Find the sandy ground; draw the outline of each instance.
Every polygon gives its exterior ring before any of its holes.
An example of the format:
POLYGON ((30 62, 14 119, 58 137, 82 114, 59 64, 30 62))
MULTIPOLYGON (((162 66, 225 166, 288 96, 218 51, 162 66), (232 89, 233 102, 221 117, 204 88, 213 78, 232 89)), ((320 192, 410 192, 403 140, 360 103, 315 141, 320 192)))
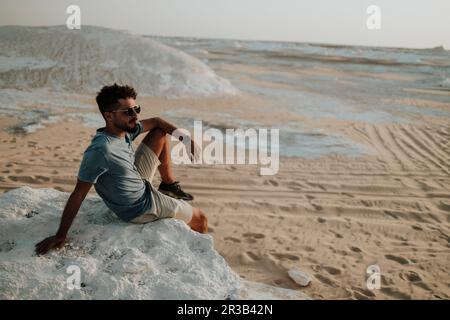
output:
MULTIPOLYGON (((175 166, 175 174, 185 188, 196 196, 194 204, 207 212, 216 249, 222 254, 234 270, 247 279, 281 287, 301 290, 313 298, 346 299, 402 299, 407 298, 450 299, 450 278, 448 268, 450 262, 450 119, 430 119, 422 124, 382 124, 322 122, 330 131, 342 133, 357 142, 365 144, 375 150, 375 155, 356 158, 330 156, 312 160, 300 158, 281 158, 279 174, 272 176, 258 176, 258 166, 228 165, 202 166, 175 166), (367 266, 378 264, 381 270, 381 290, 368 290, 366 286, 367 266), (298 269, 311 275, 313 280, 309 287, 301 288, 287 274, 288 269, 298 269)), ((12 135, 2 131, 15 120, 2 118, 0 122, 0 192, 25 185, 35 187, 51 187, 68 192, 72 191, 83 151, 88 146, 95 129, 83 127, 77 122, 56 123, 29 135, 12 135)), ((144 111, 143 119, 181 104, 201 115, 202 110, 225 110, 233 101, 223 100, 205 99, 176 102, 160 99, 143 99, 142 103, 152 107, 144 111)), ((260 120, 268 116, 262 111, 253 115, 260 120)), ((247 97, 237 103, 247 103, 247 97)))

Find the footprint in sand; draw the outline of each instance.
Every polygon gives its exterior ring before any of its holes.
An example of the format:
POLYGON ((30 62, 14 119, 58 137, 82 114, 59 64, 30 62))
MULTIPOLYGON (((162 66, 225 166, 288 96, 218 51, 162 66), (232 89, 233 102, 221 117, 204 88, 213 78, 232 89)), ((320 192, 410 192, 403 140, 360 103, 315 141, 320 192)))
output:
POLYGON ((319 211, 323 210, 323 207, 317 204, 313 203, 310 204, 314 207, 315 210, 319 211))
POLYGON ((324 267, 320 267, 323 269, 329 273, 329 274, 334 275, 340 275, 342 273, 340 269, 329 266, 322 266, 324 267))
POLYGON ((397 215, 394 213, 388 210, 383 210, 384 213, 389 216, 395 219, 399 219, 397 215))
POLYGON ((35 176, 36 179, 46 182, 50 181, 50 178, 43 176, 35 176))
POLYGON ((349 248, 351 249, 350 250, 357 253, 363 252, 362 251, 360 248, 353 246, 349 248))
POLYGON ((327 277, 320 274, 314 274, 314 277, 322 283, 329 286, 333 287, 337 287, 337 283, 327 277))
POLYGON ((371 299, 367 296, 361 293, 356 291, 357 292, 352 292, 351 295, 354 299, 359 300, 369 300, 371 299))
POLYGON ((310 246, 304 246, 303 249, 304 250, 307 252, 315 252, 315 248, 310 246))
POLYGON ((341 194, 341 195, 346 196, 351 198, 355 198, 353 197, 355 196, 349 193, 344 192, 342 193, 341 194))
POLYGON ((407 271, 399 274, 399 277, 403 280, 407 280, 410 282, 418 282, 422 281, 421 277, 416 272, 412 271, 407 271))
POLYGON ((243 237, 248 238, 261 239, 265 238, 265 235, 263 234, 258 233, 254 233, 248 232, 250 233, 245 233, 244 232, 243 237))
POLYGON ((307 181, 306 184, 311 187, 316 188, 318 188, 324 191, 327 191, 325 187, 322 185, 321 184, 307 181))
POLYGON ((320 223, 325 223, 326 221, 327 220, 321 217, 320 217, 316 219, 318 220, 317 221, 320 223))
POLYGON ((9 176, 9 179, 15 182, 20 182, 30 184, 41 184, 42 182, 42 180, 40 180, 33 176, 9 176))
POLYGON ((383 287, 379 290, 383 293, 392 297, 396 299, 404 300, 408 300, 411 299, 411 296, 398 290, 397 288, 389 287, 383 287))
POLYGON ((284 253, 271 253, 271 255, 272 255, 278 259, 283 260, 288 259, 286 260, 297 261, 301 259, 297 256, 292 254, 284 253))
POLYGON ((372 298, 376 296, 375 293, 370 290, 359 287, 356 287, 354 286, 350 288, 354 291, 353 294, 354 297, 359 300, 363 300, 372 298))
POLYGON ((385 258, 389 260, 391 260, 403 265, 409 264, 409 261, 406 259, 400 256, 391 255, 389 254, 390 255, 385 255, 385 258))
POLYGON ((289 182, 286 184, 289 189, 297 191, 302 190, 306 187, 300 184, 301 183, 293 182, 289 182))
POLYGON ((365 200, 360 200, 361 204, 363 204, 363 206, 368 207, 372 207, 373 205, 371 201, 365 200))
POLYGON ((329 229, 328 231, 335 235, 336 238, 343 238, 343 236, 339 233, 338 233, 333 230, 329 229))
POLYGON ((285 282, 285 280, 281 279, 276 279, 272 281, 273 285, 278 286, 282 286, 285 282))
POLYGON ((339 275, 343 272, 340 269, 330 266, 317 265, 313 267, 313 270, 316 271, 321 272, 319 271, 324 270, 327 272, 331 275, 339 275))
POLYGON ((272 179, 264 181, 264 184, 267 185, 269 184, 273 186, 277 186, 275 187, 279 186, 279 183, 275 180, 272 179))
POLYGON ((424 282, 423 281, 419 274, 413 271, 408 271, 404 272, 400 272, 399 276, 402 280, 406 280, 415 285, 427 291, 432 291, 432 289, 424 282))
POLYGON ((450 212, 450 203, 444 202, 445 201, 440 201, 439 206, 438 204, 439 209, 445 211, 450 212))
POLYGON ((242 240, 232 237, 225 237, 224 240, 226 241, 230 241, 236 243, 240 243, 241 241, 242 240))

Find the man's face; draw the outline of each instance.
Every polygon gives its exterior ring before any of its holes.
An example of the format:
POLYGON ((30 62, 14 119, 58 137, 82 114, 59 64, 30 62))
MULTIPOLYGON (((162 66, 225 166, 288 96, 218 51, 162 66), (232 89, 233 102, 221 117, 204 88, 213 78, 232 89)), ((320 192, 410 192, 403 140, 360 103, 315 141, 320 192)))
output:
POLYGON ((137 119, 138 115, 134 111, 132 116, 128 115, 127 109, 136 107, 136 101, 132 98, 128 98, 126 99, 119 99, 120 107, 113 112, 111 112, 111 119, 115 127, 124 131, 131 133, 135 132, 137 129, 137 119))

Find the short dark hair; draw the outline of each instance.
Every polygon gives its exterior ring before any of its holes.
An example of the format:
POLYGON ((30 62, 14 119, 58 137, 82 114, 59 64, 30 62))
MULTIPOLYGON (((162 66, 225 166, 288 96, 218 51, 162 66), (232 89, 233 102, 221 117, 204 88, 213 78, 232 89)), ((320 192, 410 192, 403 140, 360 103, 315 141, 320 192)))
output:
POLYGON ((110 86, 104 86, 97 94, 96 99, 100 112, 102 113, 115 110, 117 108, 118 100, 123 99, 131 98, 136 99, 137 93, 133 87, 126 85, 122 86, 115 83, 110 86))

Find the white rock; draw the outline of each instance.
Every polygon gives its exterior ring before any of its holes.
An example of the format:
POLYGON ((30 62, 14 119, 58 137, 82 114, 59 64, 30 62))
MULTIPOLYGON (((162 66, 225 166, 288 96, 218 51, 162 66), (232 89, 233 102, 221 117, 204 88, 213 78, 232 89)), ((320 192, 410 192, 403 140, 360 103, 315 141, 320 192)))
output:
POLYGON ((144 225, 128 224, 117 219, 107 208, 98 196, 90 196, 84 202, 69 233, 69 244, 59 251, 52 251, 46 255, 39 257, 34 254, 34 245, 47 236, 54 234, 57 229, 68 194, 50 189, 33 189, 26 186, 3 194, 0 199, 0 299, 212 299, 239 298, 238 291, 240 284, 239 276, 229 267, 223 258, 214 250, 212 237, 191 231, 185 223, 174 219, 167 219, 144 225), (81 281, 84 285, 80 290, 68 290, 66 281, 70 275, 66 269, 72 265, 79 266, 81 281), (30 218, 15 213, 19 209, 34 209, 40 213, 30 218))
POLYGON ((69 233, 69 244, 59 251, 52 251, 46 255, 37 258, 34 252, 34 245, 45 237, 54 234, 58 227, 63 209, 70 194, 51 189, 34 189, 26 186, 3 193, 0 197, 0 278, 0 299, 220 299, 303 299, 308 297, 296 290, 282 289, 241 280, 214 248, 212 237, 191 231, 184 222, 173 219, 166 219, 144 225, 138 225, 121 222, 107 208, 98 196, 88 196, 83 203, 69 233), (77 266, 80 271, 81 288, 70 290, 67 285, 68 278, 75 273, 68 273, 69 266, 77 266), (40 213, 29 218, 16 214, 18 210, 35 210, 40 213))
POLYGON ((298 270, 297 270, 292 269, 288 271, 288 275, 298 284, 301 286, 307 286, 310 284, 311 280, 310 276, 307 274, 298 270))

